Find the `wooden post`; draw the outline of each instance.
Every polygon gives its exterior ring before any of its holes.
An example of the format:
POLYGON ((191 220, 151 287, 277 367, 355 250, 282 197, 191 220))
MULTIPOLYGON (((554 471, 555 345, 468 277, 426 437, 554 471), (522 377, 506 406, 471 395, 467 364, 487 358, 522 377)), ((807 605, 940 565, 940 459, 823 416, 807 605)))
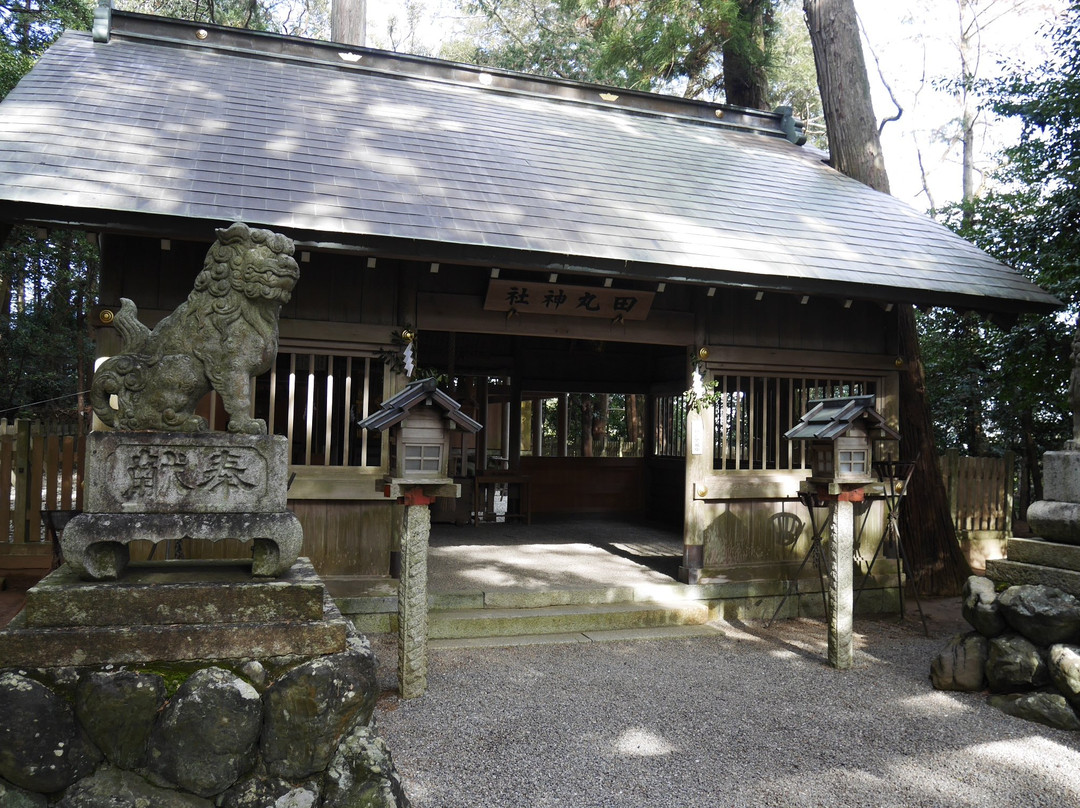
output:
POLYGON ((557 450, 556 455, 559 457, 566 457, 568 453, 567 440, 568 442, 569 420, 569 394, 565 393, 560 393, 558 400, 557 425, 557 450))
POLYGON ((1007 451, 1004 457, 1005 464, 1004 477, 1004 496, 1003 500, 1004 518, 1004 538, 1007 539, 1012 536, 1013 528, 1013 516, 1014 496, 1013 479, 1015 468, 1015 452, 1007 451))
POLYGON ((543 399, 539 397, 532 398, 532 420, 531 425, 532 429, 533 457, 539 457, 543 455, 543 431, 544 409, 543 399))
POLYGON ((704 559, 703 541, 709 515, 709 504, 697 498, 699 493, 704 497, 708 493, 700 491, 704 481, 713 475, 713 435, 714 409, 703 407, 699 413, 691 408, 686 417, 685 506, 684 529, 683 533, 684 551, 683 563, 679 571, 680 582, 694 584, 700 580, 704 559))
POLYGON ((13 516, 14 538, 15 543, 26 543, 29 529, 28 507, 29 503, 30 473, 30 421, 26 419, 16 419, 15 458, 14 468, 15 488, 15 499, 13 516))

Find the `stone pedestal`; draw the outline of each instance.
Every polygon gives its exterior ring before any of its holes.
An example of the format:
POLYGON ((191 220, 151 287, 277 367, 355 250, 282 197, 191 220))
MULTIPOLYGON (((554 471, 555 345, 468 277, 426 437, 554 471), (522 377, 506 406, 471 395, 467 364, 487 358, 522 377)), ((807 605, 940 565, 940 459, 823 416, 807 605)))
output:
POLYGON ((427 559, 430 531, 430 507, 426 505, 407 505, 404 510, 401 539, 401 571, 398 591, 400 696, 407 699, 419 697, 426 692, 428 660, 428 614, 427 559))
POLYGON ((403 808, 407 803, 387 748, 370 723, 378 692, 375 659, 366 641, 343 619, 307 559, 300 559, 277 580, 253 580, 244 565, 225 562, 172 562, 168 566, 133 564, 120 582, 87 582, 70 566, 61 567, 28 592, 25 608, 0 634, 0 781, 0 804, 41 805, 58 798, 63 805, 105 805, 117 793, 154 807, 274 804, 403 808))
POLYGON ((219 433, 94 432, 88 435, 85 510, 70 521, 60 538, 66 561, 85 579, 117 580, 129 563, 128 543, 138 540, 157 542, 186 538, 208 541, 229 539, 253 540, 252 575, 274 577, 286 572, 302 551, 302 529, 296 517, 287 508, 288 444, 284 436, 254 436, 219 433))
POLYGON ((1007 544, 1007 558, 998 560, 987 560, 986 575, 996 582, 1012 585, 1030 584, 1051 586, 1080 598, 1080 449, 1070 447, 1063 451, 1046 452, 1043 457, 1044 489, 1045 499, 1031 504, 1026 514, 1034 539, 1010 538, 1007 544))
POLYGON ((244 566, 227 562, 171 562, 166 570, 160 565, 133 564, 121 582, 87 582, 66 564, 28 591, 24 609, 0 634, 0 659, 4 665, 37 667, 207 660, 236 662, 256 658, 337 653, 344 650, 348 627, 307 559, 300 559, 286 574, 274 581, 253 581, 244 566))

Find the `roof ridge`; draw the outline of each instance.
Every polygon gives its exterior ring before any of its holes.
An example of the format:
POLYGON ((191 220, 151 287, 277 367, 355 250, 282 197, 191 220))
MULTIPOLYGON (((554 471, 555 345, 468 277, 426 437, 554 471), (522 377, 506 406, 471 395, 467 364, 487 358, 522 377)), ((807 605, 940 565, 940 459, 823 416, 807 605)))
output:
POLYGON ((805 141, 802 122, 795 118, 789 106, 770 112, 681 97, 523 73, 365 47, 118 10, 110 10, 100 5, 94 28, 94 42, 107 42, 113 36, 127 40, 155 41, 194 48, 329 67, 345 70, 465 86, 502 94, 539 97, 639 115, 687 120, 734 131, 751 132, 788 140, 801 146, 805 141))

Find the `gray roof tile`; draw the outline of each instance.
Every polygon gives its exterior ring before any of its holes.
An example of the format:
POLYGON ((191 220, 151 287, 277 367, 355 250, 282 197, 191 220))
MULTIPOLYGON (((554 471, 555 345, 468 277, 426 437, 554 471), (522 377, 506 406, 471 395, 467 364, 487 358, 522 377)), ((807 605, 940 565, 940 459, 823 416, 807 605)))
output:
POLYGON ((551 97, 278 56, 268 58, 196 44, 175 47, 130 33, 96 45, 86 33, 66 33, 0 106, 0 203, 34 204, 227 220, 241 216, 253 224, 288 230, 325 231, 352 240, 371 236, 539 253, 535 260, 581 266, 612 260, 645 278, 693 277, 716 285, 757 276, 764 284, 850 293, 856 284, 868 297, 1001 308, 1048 307, 1054 299, 925 216, 824 166, 813 153, 778 137, 739 131, 687 117, 628 110, 551 97))

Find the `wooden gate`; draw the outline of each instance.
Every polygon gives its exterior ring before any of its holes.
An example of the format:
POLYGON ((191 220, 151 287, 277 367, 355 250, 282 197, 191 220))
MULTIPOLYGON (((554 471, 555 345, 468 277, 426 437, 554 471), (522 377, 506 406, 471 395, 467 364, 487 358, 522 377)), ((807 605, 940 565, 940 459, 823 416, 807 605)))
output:
POLYGON ((35 572, 48 570, 52 562, 52 539, 43 515, 53 512, 82 510, 82 472, 84 463, 85 441, 74 426, 40 423, 18 418, 13 424, 0 418, 0 537, 0 570, 35 572))
POLYGON ((1012 532, 1014 455, 1010 451, 1002 458, 984 457, 962 457, 957 450, 948 450, 939 461, 949 498, 952 517, 961 544, 973 570, 983 571, 986 560, 1004 557, 1006 543, 1012 532))

